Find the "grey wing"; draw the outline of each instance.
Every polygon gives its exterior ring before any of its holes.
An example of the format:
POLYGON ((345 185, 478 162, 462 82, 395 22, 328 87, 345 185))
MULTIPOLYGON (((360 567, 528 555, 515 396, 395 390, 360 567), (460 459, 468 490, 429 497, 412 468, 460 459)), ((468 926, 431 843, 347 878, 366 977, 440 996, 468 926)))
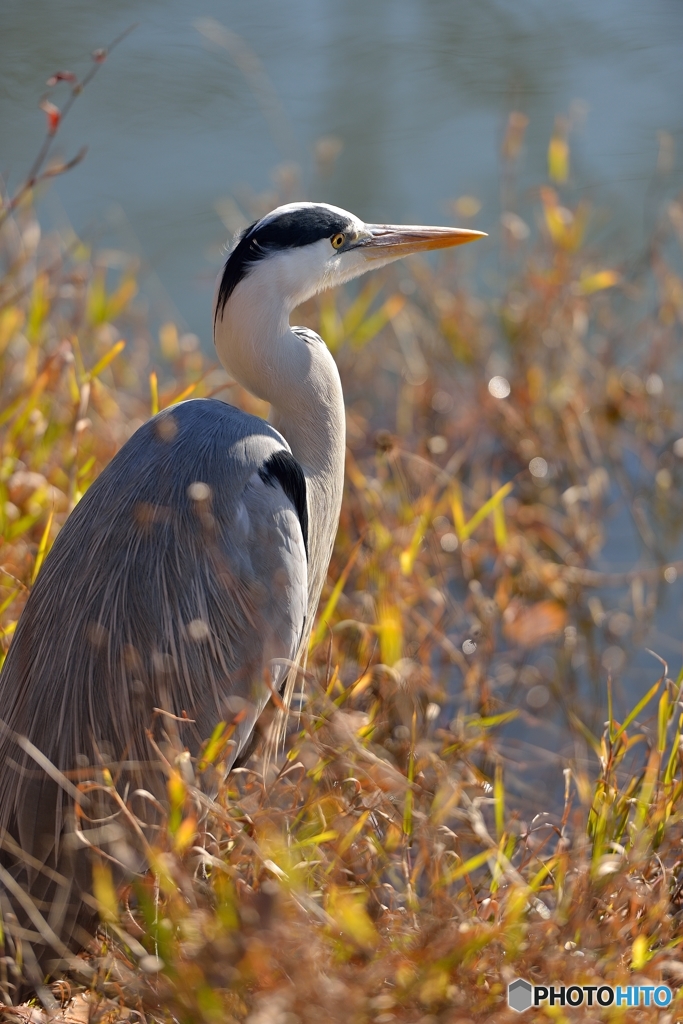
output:
POLYGON ((236 612, 236 621, 223 623, 223 635, 236 637, 241 654, 234 658, 234 667, 230 673, 230 693, 224 697, 218 696, 218 706, 211 709, 212 719, 199 711, 199 731, 205 735, 214 722, 217 711, 221 720, 235 723, 232 739, 234 745, 226 767, 236 759, 247 743, 256 722, 273 693, 281 693, 297 654, 305 623, 308 597, 308 582, 306 544, 298 511, 278 480, 254 472, 248 481, 235 514, 234 526, 222 547, 224 562, 219 569, 219 586, 225 586, 226 602, 219 602, 227 616, 236 612))
MULTIPOLYGON (((13 733, 26 736, 61 770, 71 771, 76 763, 127 762, 130 782, 152 788, 156 776, 164 793, 163 777, 145 765, 158 759, 147 738, 152 726, 159 742, 177 741, 195 755, 220 720, 233 730, 222 763, 227 770, 243 748, 271 693, 280 689, 303 634, 307 604, 306 487, 303 473, 282 439, 268 424, 219 402, 195 400, 161 414, 135 433, 74 509, 59 534, 28 600, 0 676, 0 715, 13 733), (187 720, 182 725, 154 711, 158 708, 187 720)), ((37 829, 48 845, 60 828, 59 817, 48 813, 54 786, 38 774, 35 799, 22 799, 37 766, 19 752, 7 729, 0 737, 0 826, 16 814, 29 850, 41 847, 34 834, 37 829)))

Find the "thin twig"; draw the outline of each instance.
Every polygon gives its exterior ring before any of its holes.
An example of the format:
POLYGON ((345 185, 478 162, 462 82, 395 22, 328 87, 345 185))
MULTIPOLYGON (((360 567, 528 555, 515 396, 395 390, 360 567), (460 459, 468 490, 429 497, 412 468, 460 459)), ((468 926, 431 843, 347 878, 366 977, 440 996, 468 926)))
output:
MULTIPOLYGON (((49 122, 45 137, 24 181, 0 213, 0 229, 25 196, 38 182, 68 171, 83 159, 87 151, 84 147, 70 160, 60 166, 41 171, 58 131, 76 99, 93 79, 113 49, 121 43, 138 25, 132 24, 116 37, 108 47, 94 51, 92 55, 93 64, 82 80, 75 82, 65 103, 54 123, 49 122)), ((45 96, 41 102, 45 103, 45 96)))

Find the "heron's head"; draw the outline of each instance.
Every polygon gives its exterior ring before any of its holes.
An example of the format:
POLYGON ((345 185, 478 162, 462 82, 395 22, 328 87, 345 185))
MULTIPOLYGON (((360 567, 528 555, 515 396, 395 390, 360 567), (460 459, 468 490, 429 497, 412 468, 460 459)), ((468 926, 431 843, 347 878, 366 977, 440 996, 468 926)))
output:
POLYGON ((275 293, 289 313, 294 307, 320 291, 340 284, 412 253, 456 246, 484 236, 482 232, 458 228, 367 224, 349 212, 333 206, 306 202, 289 204, 279 207, 243 231, 228 256, 216 295, 215 321, 222 319, 227 304, 242 282, 253 275, 258 275, 260 288, 271 294, 275 293))

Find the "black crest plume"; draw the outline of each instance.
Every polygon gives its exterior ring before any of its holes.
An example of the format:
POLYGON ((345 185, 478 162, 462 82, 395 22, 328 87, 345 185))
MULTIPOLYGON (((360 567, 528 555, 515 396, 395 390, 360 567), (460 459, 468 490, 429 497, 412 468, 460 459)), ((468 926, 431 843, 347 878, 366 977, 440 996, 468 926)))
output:
POLYGON ((241 233, 225 264, 217 299, 214 323, 221 317, 232 292, 253 266, 273 252, 301 247, 331 236, 348 228, 347 219, 323 206, 312 205, 287 211, 253 223, 241 233))

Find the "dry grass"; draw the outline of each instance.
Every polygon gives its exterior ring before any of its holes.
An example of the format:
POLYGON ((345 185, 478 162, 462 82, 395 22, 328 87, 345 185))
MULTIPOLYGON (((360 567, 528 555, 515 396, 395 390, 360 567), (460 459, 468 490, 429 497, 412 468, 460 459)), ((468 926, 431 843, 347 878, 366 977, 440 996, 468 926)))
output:
MULTIPOLYGON (((668 559, 680 530, 683 474, 676 440, 683 432, 677 376, 683 285, 672 256, 683 209, 672 203, 645 258, 631 268, 606 266, 585 246, 591 211, 573 204, 564 176, 561 138, 550 149, 551 184, 539 190, 531 236, 510 216, 500 245, 505 282, 485 301, 463 271, 468 254, 432 265, 416 261, 346 294, 329 295, 300 314, 325 337, 339 360, 349 407, 347 487, 338 539, 304 683, 305 695, 282 754, 265 769, 259 757, 229 778, 215 802, 198 793, 186 762, 169 763, 167 824, 147 836, 150 871, 116 893, 106 861, 94 860, 94 892, 102 910, 103 934, 85 958, 95 974, 52 988, 56 1019, 296 1024, 300 1021, 454 1022, 519 1020, 506 1006, 506 985, 517 975, 539 983, 679 983, 682 794, 680 683, 653 661, 652 688, 631 712, 619 683, 625 666, 657 620, 659 595, 677 575, 668 559), (623 553, 637 567, 619 574, 600 571, 600 552, 619 518, 631 518, 641 547, 623 553), (616 697, 607 703, 610 669, 616 697)), ((76 239, 41 238, 28 190, 3 225, 3 276, 0 285, 0 632, 4 651, 41 562, 70 509, 128 436, 149 413, 182 398, 218 394, 261 414, 259 403, 232 388, 194 342, 168 323, 153 340, 135 311, 136 267, 114 271, 76 239)), ((670 1010, 594 1010, 592 1019, 675 1021, 680 1015, 678 994, 670 1010)), ((27 1006, 3 1011, 7 1020, 43 1020, 48 1013, 27 1006)), ((505 174, 514 175, 519 122, 511 121, 505 174)), ((20 949, 5 930, 5 974, 20 949)), ((204 756, 220 760, 220 734, 204 756)), ((107 791, 112 779, 103 771, 92 781, 107 791)), ((121 824, 134 830, 133 810, 126 808, 121 824)))

